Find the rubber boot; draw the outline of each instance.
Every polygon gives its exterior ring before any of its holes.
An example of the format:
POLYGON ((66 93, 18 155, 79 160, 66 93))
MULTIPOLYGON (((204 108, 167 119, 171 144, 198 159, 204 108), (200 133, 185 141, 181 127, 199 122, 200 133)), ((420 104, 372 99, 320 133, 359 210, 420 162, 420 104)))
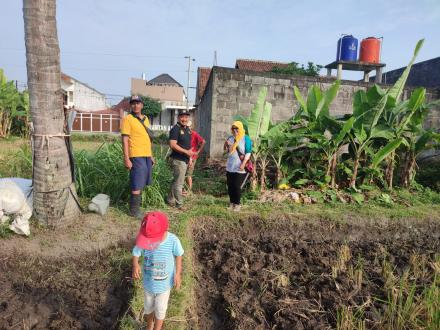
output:
POLYGON ((140 208, 142 197, 139 193, 139 195, 131 194, 130 198, 129 209, 130 215, 136 218, 141 219, 143 216, 143 214, 140 208))

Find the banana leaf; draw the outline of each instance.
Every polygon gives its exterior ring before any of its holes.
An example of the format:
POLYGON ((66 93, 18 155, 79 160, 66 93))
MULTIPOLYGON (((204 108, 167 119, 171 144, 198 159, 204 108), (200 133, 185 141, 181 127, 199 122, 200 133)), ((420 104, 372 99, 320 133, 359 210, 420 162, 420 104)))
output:
POLYGON ((321 116, 319 115, 329 116, 329 107, 332 101, 333 101, 337 94, 340 86, 340 81, 338 80, 334 83, 333 83, 329 89, 325 91, 322 99, 319 103, 316 109, 315 114, 315 118, 317 118, 321 116))
POLYGON ((298 87, 294 86, 293 87, 293 92, 295 95, 295 96, 299 103, 300 107, 300 110, 299 108, 298 112, 302 112, 303 111, 307 112, 307 105, 302 96, 300 91, 299 91, 298 87))
POLYGON ((370 135, 371 138, 381 138, 389 140, 394 138, 395 137, 395 133, 394 129, 390 128, 389 126, 383 125, 378 125, 374 127, 371 132, 370 135))
POLYGON ((403 138, 399 138, 390 142, 382 148, 377 153, 373 159, 372 163, 372 167, 374 168, 378 166, 389 154, 398 148, 403 141, 403 138))
POLYGON ((355 118, 353 116, 346 121, 341 130, 338 134, 334 140, 334 144, 337 145, 341 144, 343 140, 350 130, 352 129, 355 118))
POLYGON ((401 96, 408 77, 412 66, 424 42, 424 39, 420 39, 422 40, 419 40, 414 50, 413 56, 406 68, 400 77, 396 82, 392 88, 387 93, 397 101, 399 101, 401 96))
POLYGON ((259 92, 259 95, 256 104, 251 112, 250 116, 248 119, 248 130, 250 138, 255 142, 260 137, 258 136, 263 135, 267 132, 270 120, 271 108, 265 107, 265 101, 267 93, 267 87, 262 87, 259 92), (263 122, 265 125, 265 127, 262 126, 263 122), (269 118, 263 118, 267 116, 269 118))
POLYGON ((309 89, 308 95, 307 98, 307 110, 308 114, 311 119, 315 119, 317 116, 317 110, 318 106, 323 98, 322 92, 318 86, 312 85, 309 89))
POLYGON ((418 89, 414 90, 407 104, 408 113, 405 115, 402 121, 397 128, 398 135, 400 133, 407 128, 408 125, 411 121, 414 114, 418 111, 425 100, 426 90, 423 88, 416 88, 418 89))

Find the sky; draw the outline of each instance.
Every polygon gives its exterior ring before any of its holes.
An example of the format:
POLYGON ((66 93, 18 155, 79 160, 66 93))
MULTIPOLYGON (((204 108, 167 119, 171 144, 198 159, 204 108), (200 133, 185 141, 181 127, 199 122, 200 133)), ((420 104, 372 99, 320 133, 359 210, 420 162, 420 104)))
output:
MULTIPOLYGON (((417 41, 425 37, 425 43, 416 62, 440 56, 440 0, 396 0, 392 1, 376 0, 365 1, 355 0, 216 0, 57 0, 57 24, 61 55, 61 69, 65 73, 105 94, 111 104, 117 103, 122 97, 130 94, 130 77, 140 78, 144 72, 148 81, 162 73, 168 73, 186 88, 188 61, 185 56, 195 57, 190 78, 190 87, 196 86, 196 67, 211 67, 214 62, 214 52, 217 51, 217 66, 234 67, 236 59, 241 58, 303 63, 312 62, 323 65, 333 62, 336 56, 336 43, 341 34, 351 34, 360 40, 370 36, 383 37, 382 62, 386 63, 385 71, 405 66, 411 57, 417 41)), ((24 87, 27 81, 24 38, 24 26, 21 0, 0 0, 0 66, 10 80, 17 80, 19 87, 24 87)), ((363 77, 360 72, 343 72, 343 78, 358 80, 363 77)), ((195 89, 190 89, 190 100, 194 99, 195 89)))

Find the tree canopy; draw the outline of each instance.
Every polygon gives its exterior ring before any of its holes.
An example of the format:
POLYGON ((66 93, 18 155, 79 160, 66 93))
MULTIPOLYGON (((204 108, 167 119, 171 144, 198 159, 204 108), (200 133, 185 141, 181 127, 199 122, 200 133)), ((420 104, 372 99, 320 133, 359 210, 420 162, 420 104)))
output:
POLYGON ((155 117, 161 112, 162 108, 162 106, 160 102, 154 99, 147 96, 141 96, 141 98, 144 104, 142 111, 143 114, 149 117, 155 117))
POLYGON ((305 67, 302 63, 300 66, 300 64, 296 62, 292 62, 287 65, 288 66, 280 67, 274 67, 271 71, 275 73, 286 74, 304 75, 307 76, 317 76, 319 75, 319 71, 323 68, 323 66, 314 64, 313 62, 308 62, 307 67, 305 67))

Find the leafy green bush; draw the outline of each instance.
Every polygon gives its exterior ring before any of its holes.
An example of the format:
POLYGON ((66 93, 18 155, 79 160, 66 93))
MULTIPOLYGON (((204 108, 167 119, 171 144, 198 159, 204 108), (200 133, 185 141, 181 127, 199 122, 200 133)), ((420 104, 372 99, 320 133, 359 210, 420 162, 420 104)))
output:
POLYGON ((271 71, 275 73, 286 74, 302 75, 307 76, 318 76, 320 71, 323 67, 322 65, 316 65, 312 62, 308 62, 307 67, 303 65, 296 62, 292 62, 287 65, 288 66, 278 67, 274 67, 271 71))

